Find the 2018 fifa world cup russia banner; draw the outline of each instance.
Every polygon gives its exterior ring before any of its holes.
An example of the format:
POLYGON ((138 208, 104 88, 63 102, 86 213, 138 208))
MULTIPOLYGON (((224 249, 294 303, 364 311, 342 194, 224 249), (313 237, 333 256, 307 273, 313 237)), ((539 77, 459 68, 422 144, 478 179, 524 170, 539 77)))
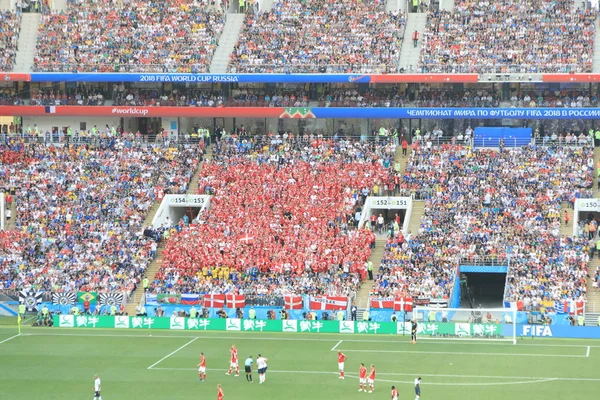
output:
MULTIPOLYGON (((220 319, 206 319, 175 317, 140 317, 118 316, 54 315, 54 326, 62 328, 91 328, 153 329, 203 331, 237 331, 323 333, 376 334, 410 335, 411 322, 339 321, 283 320, 220 319)), ((496 337, 502 334, 502 325, 498 324, 440 323, 433 322, 418 324, 418 335, 425 336, 466 337, 496 337)))

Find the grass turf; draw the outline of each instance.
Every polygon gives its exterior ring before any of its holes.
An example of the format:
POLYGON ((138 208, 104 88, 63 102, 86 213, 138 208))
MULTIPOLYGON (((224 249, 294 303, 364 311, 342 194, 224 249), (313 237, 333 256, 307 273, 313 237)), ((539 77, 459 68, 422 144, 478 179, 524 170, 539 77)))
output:
POLYGON ((226 400, 281 399, 389 399, 391 385, 398 386, 401 399, 414 399, 413 380, 418 376, 423 377, 421 400, 508 399, 515 400, 546 399, 595 399, 600 382, 600 342, 591 340, 520 339, 516 346, 505 342, 439 341, 423 340, 412 346, 406 337, 365 335, 258 333, 144 331, 41 328, 26 327, 18 337, 15 327, 1 326, 0 332, 0 358, 0 393, 7 394, 7 399, 81 400, 93 398, 93 376, 97 373, 102 379, 103 400, 130 399, 216 399, 216 383, 223 384, 226 400), (239 377, 225 376, 229 360, 229 349, 232 344, 237 344, 241 365, 247 356, 261 353, 270 360, 266 384, 260 385, 255 371, 253 384, 246 383, 242 364, 239 377), (374 394, 358 393, 358 368, 361 362, 375 365, 378 373, 374 394), (198 382, 196 370, 200 351, 207 356, 207 382, 198 382), (346 353, 346 380, 338 380, 336 352, 338 348, 346 353))

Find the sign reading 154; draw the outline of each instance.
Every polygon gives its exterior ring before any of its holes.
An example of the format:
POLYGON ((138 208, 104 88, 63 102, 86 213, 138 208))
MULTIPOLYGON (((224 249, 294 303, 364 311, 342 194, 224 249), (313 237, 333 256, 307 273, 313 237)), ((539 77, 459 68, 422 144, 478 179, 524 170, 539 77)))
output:
POLYGON ((203 197, 193 197, 189 198, 183 197, 176 197, 171 199, 171 203, 176 204, 189 204, 187 203, 196 204, 204 204, 205 202, 205 198, 203 197))

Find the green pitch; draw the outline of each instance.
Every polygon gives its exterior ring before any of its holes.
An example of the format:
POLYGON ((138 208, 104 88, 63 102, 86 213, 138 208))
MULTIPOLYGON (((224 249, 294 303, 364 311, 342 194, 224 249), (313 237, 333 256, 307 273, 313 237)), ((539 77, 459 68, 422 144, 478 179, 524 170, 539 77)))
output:
POLYGON ((400 399, 414 399, 413 381, 418 376, 422 377, 422 400, 506 399, 515 400, 548 399, 597 399, 600 383, 600 341, 522 339, 515 345, 501 342, 449 341, 423 340, 412 346, 406 337, 389 336, 320 334, 200 333, 158 331, 84 330, 49 328, 24 328, 22 334, 15 337, 17 328, 0 326, 0 397, 12 400, 93 400, 93 377, 97 372, 101 376, 103 400, 163 399, 168 400, 215 399, 217 382, 223 385, 226 400, 305 399, 389 399, 391 385, 399 387, 400 399), (266 384, 259 385, 254 371, 255 384, 247 383, 241 366, 240 377, 225 376, 229 363, 229 349, 232 344, 237 344, 241 364, 247 356, 261 353, 270 360, 266 384), (377 375, 375 394, 358 393, 358 368, 361 362, 376 365, 377 375), (207 382, 198 382, 196 370, 200 351, 207 356, 207 382), (336 352, 339 348, 347 355, 345 380, 338 380, 336 352))

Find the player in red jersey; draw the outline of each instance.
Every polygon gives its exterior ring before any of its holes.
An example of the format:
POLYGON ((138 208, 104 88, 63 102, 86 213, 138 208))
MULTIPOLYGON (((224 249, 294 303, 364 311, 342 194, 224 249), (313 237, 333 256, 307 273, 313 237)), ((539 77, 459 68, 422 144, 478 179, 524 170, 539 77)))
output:
POLYGON ((231 350, 230 349, 231 354, 230 367, 226 375, 230 375, 235 368, 235 377, 239 377, 238 353, 237 349, 235 345, 232 345, 231 350))
POLYGON ((199 381, 205 381, 206 379, 206 359, 203 353, 200 353, 200 361, 198 365, 199 369, 198 371, 199 377, 199 381))
POLYGON ((344 363, 346 359, 347 358, 345 354, 340 351, 338 351, 338 366, 340 373, 339 379, 345 379, 344 374, 344 363))
POLYGON ((367 375, 367 370, 363 362, 361 365, 359 369, 359 382, 360 386, 358 391, 360 392, 362 391, 367 392, 367 379, 366 381, 367 375))
POLYGON ((372 393, 374 390, 374 384, 376 373, 376 372, 375 368, 373 364, 371 364, 370 369, 369 375, 368 377, 369 393, 372 393))
POLYGON ((399 396, 398 390, 397 390, 395 386, 392 386, 391 395, 392 396, 391 400, 398 400, 399 396))
POLYGON ((217 388, 217 392, 218 390, 217 396, 217 400, 224 400, 224 394, 223 390, 220 383, 219 385, 218 383, 217 388))

